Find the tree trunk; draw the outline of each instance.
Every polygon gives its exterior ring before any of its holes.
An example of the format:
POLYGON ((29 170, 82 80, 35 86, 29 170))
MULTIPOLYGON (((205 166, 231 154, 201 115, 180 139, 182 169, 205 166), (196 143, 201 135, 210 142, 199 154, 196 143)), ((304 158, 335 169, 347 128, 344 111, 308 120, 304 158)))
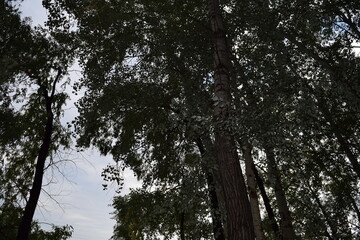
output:
POLYGON ((275 159, 274 153, 272 149, 268 147, 265 147, 265 151, 267 159, 268 164, 269 178, 272 185, 274 189, 275 195, 276 200, 281 220, 280 226, 282 234, 283 240, 291 240, 295 239, 295 234, 292 223, 292 220, 288 206, 284 190, 282 185, 280 176, 275 159))
POLYGON ((250 143, 246 143, 244 147, 243 148, 243 153, 245 161, 246 171, 248 189, 252 214, 253 220, 254 230, 256 238, 256 240, 265 240, 264 232, 263 231, 261 217, 260 213, 258 197, 256 189, 256 185, 255 174, 254 174, 252 165, 254 164, 251 152, 252 151, 252 147, 250 143))
POLYGON ((180 215, 180 240, 185 240, 185 213, 183 210, 180 215))
MULTIPOLYGON (((350 202, 353 208, 353 209, 357 216, 358 222, 360 222, 360 209, 359 209, 355 200, 351 193, 346 196, 346 197, 350 202)), ((341 187, 343 183, 339 182, 339 181, 335 175, 326 168, 322 166, 321 166, 323 170, 327 175, 331 177, 332 181, 334 181, 338 187, 341 187)))
POLYGON ((327 232, 328 237, 335 240, 339 239, 337 236, 337 230, 331 219, 331 218, 319 199, 318 194, 315 190, 313 190, 310 183, 308 182, 306 183, 305 183, 309 189, 311 193, 311 195, 317 204, 325 220, 325 221, 329 227, 330 231, 331 231, 331 235, 327 232))
POLYGON ((333 118, 332 115, 326 105, 324 100, 322 98, 318 98, 318 106, 320 110, 323 114, 326 121, 329 122, 331 130, 337 139, 341 147, 345 153, 349 160, 351 164, 354 171, 360 179, 360 165, 357 159, 357 156, 355 156, 349 146, 348 140, 342 135, 341 130, 341 126, 340 128, 333 118))
MULTIPOLYGON (((323 114, 326 121, 330 122, 330 127, 332 131, 335 135, 341 147, 347 156, 351 164, 354 171, 360 179, 360 165, 358 161, 357 157, 352 151, 349 146, 348 139, 345 138, 341 132, 341 127, 337 126, 337 125, 333 118, 331 113, 328 108, 324 99, 320 95, 320 97, 316 94, 314 89, 308 85, 307 87, 314 95, 318 100, 318 104, 317 102, 318 107, 323 114)), ((336 72, 336 68, 327 61, 319 56, 315 51, 309 49, 301 42, 296 40, 296 37, 290 34, 282 34, 287 37, 297 46, 298 46, 301 51, 311 57, 328 72, 331 80, 338 83, 342 83, 341 78, 339 78, 340 73, 336 72)), ((350 92, 358 99, 358 95, 349 88, 350 92)))
POLYGON ((358 222, 360 222, 360 211, 359 206, 358 208, 356 201, 355 203, 355 199, 351 196, 350 197, 351 205, 352 205, 355 212, 357 216, 358 222))
POLYGON ((47 117, 44 136, 42 142, 38 155, 36 165, 35 174, 32 186, 30 193, 29 199, 26 204, 24 213, 20 222, 17 235, 17 240, 28 240, 31 230, 31 225, 32 221, 38 201, 41 191, 44 172, 45 162, 48 155, 51 143, 51 139, 53 131, 53 121, 54 117, 52 111, 52 100, 54 95, 56 82, 59 78, 61 73, 60 70, 54 83, 52 92, 50 97, 48 94, 47 88, 39 83, 40 89, 43 93, 45 100, 47 117))
POLYGON ((264 185, 263 181, 256 168, 254 164, 252 166, 254 174, 255 174, 256 181, 260 191, 269 219, 271 223, 272 230, 273 230, 277 240, 282 240, 281 231, 280 233, 279 227, 276 220, 274 211, 273 210, 272 206, 271 206, 269 197, 267 195, 264 185))
MULTIPOLYGON (((350 84, 343 80, 343 73, 339 71, 338 64, 334 63, 333 60, 324 58, 320 56, 318 52, 313 49, 309 48, 305 43, 297 39, 297 34, 294 30, 290 31, 286 31, 274 29, 278 34, 288 39, 297 46, 300 51, 312 58, 329 74, 330 80, 336 83, 341 85, 346 84, 349 94, 353 95, 353 99, 359 100, 359 96, 357 92, 352 88, 350 84)), ((341 127, 338 127, 325 103, 324 99, 319 98, 318 106, 320 110, 324 115, 325 118, 330 124, 331 129, 348 158, 351 164, 354 171, 360 179, 360 164, 358 160, 358 156, 354 154, 349 145, 348 139, 345 138, 341 132, 341 127)), ((351 15, 348 11, 345 6, 340 6, 347 12, 347 16, 339 10, 337 13, 345 23, 347 23, 352 30, 355 31, 355 35, 360 33, 354 25, 352 24, 351 15)), ((315 90, 308 85, 308 89, 317 97, 314 91, 315 90)), ((354 103, 349 102, 357 108, 359 104, 358 100, 354 103)))
POLYGON ((208 196, 209 194, 211 213, 213 230, 214 238, 216 240, 225 240, 225 235, 223 226, 222 221, 222 217, 218 199, 218 195, 216 191, 216 180, 212 170, 211 171, 212 166, 210 159, 212 152, 205 148, 200 137, 197 140, 197 145, 202 156, 202 169, 205 174, 208 187, 208 196))
POLYGON ((42 180, 44 172, 45 162, 46 158, 47 158, 50 146, 53 126, 53 118, 52 114, 49 114, 45 130, 45 135, 38 155, 35 173, 35 176, 33 182, 32 188, 30 191, 30 196, 25 208, 24 214, 21 220, 17 236, 17 240, 24 240, 28 239, 31 229, 31 224, 40 194, 42 186, 42 180))
POLYGON ((230 86, 230 75, 231 65, 229 53, 229 49, 226 42, 225 30, 223 24, 218 0, 209 0, 209 12, 211 27, 213 32, 214 54, 214 69, 215 95, 217 99, 214 105, 215 141, 215 148, 224 192, 226 208, 228 240, 236 240, 255 239, 254 234, 251 211, 244 180, 240 166, 235 143, 233 137, 224 127, 225 123, 228 119, 229 106, 231 101, 230 86))
MULTIPOLYGON (((224 233, 222 212, 219 205, 219 195, 216 190, 219 189, 219 179, 215 177, 215 166, 213 166, 217 163, 213 160, 214 156, 213 145, 209 136, 205 136, 204 142, 201 138, 197 138, 195 142, 200 152, 201 156, 201 167, 204 174, 206 178, 210 203, 212 222, 213 232, 215 240, 225 240, 225 233, 224 233)), ((181 77, 185 95, 185 100, 187 107, 196 109, 197 105, 204 112, 208 109, 203 109, 203 105, 199 104, 198 98, 198 94, 200 94, 202 90, 199 88, 196 89, 195 94, 192 88, 192 82, 193 80, 191 74, 188 70, 184 65, 182 60, 172 52, 168 52, 167 56, 172 64, 172 68, 179 73, 181 77)), ((177 114, 180 114, 180 111, 174 110, 177 114)), ((186 119, 183 121, 187 121, 186 119)))

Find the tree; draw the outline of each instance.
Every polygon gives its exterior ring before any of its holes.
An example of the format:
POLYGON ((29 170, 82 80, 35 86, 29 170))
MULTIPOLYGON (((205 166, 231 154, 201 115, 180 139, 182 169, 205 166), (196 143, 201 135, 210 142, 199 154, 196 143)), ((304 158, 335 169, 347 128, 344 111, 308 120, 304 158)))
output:
MULTIPOLYGON (((66 73, 73 57, 73 53, 69 46, 58 44, 56 36, 40 28, 33 29, 25 21, 21 20, 18 11, 5 0, 1 5, 1 18, 3 29, 1 33, 1 62, 4 69, 1 79, 1 95, 5 97, 1 107, 1 114, 7 117, 1 127, 4 134, 1 139, 2 174, 1 178, 2 190, 2 213, 12 215, 13 224, 19 220, 19 209, 22 209, 23 201, 25 201, 25 209, 21 216, 21 220, 17 232, 17 239, 28 239, 36 234, 40 234, 38 225, 32 225, 33 217, 42 186, 42 178, 46 167, 45 160, 60 148, 69 146, 69 133, 60 123, 61 109, 68 96, 63 92, 57 92, 57 85, 66 73), (15 134, 9 135, 9 119, 14 119, 16 124, 13 128, 15 134), (16 103, 21 111, 16 111, 10 103, 16 103), (34 234, 30 232, 33 228, 37 229, 34 234)), ((70 228, 57 228, 53 229, 57 239, 71 236, 70 228)))
MULTIPOLYGON (((87 93, 78 103, 80 115, 76 122, 79 137, 78 144, 83 147, 96 146, 104 154, 112 154, 118 165, 131 168, 144 183, 143 191, 151 195, 151 187, 164 194, 165 189, 177 185, 191 174, 196 174, 203 187, 208 184, 209 196, 213 193, 208 180, 214 177, 216 197, 220 206, 226 204, 226 221, 213 219, 213 226, 223 225, 228 238, 253 238, 251 217, 245 185, 238 159, 239 146, 249 142, 253 147, 254 173, 269 216, 262 221, 268 239, 324 239, 355 238, 358 224, 359 200, 357 196, 358 177, 359 93, 359 58, 354 55, 351 45, 358 37, 357 6, 351 2, 298 0, 292 1, 188 1, 169 1, 165 2, 141 0, 121 2, 97 0, 72 2, 66 1, 44 1, 52 16, 49 25, 65 24, 68 18, 75 20, 79 27, 76 38, 80 47, 79 55, 84 71, 84 76, 77 86, 87 88, 87 93), (189 164, 187 154, 196 154, 198 162, 189 164), (239 212, 245 213, 238 222, 239 212), (217 161, 210 160, 217 156, 217 161)), ((215 208, 215 201, 207 201, 208 206, 215 208)), ((182 231, 178 231, 179 239, 187 235, 182 231)), ((195 201, 205 201, 203 197, 195 201)))
POLYGON ((257 188, 255 172, 255 168, 252 156, 252 148, 251 144, 247 142, 242 148, 245 161, 245 168, 247 180, 247 186, 249 194, 251 210, 252 214, 253 222, 255 237, 260 240, 265 238, 262 225, 260 207, 257 192, 257 188))
POLYGON ((220 168, 220 173, 225 197, 227 221, 228 233, 227 237, 231 240, 240 239, 254 239, 254 233, 251 212, 244 180, 240 166, 235 143, 232 135, 224 127, 225 123, 228 122, 228 113, 231 106, 230 78, 231 64, 229 49, 226 37, 226 33, 222 19, 220 9, 219 2, 215 0, 209 1, 209 9, 210 21, 213 33, 214 51, 214 83, 216 100, 214 106, 215 143, 217 160, 220 168))
MULTIPOLYGON (((170 185, 182 178, 182 171, 178 171, 188 166, 183 164, 186 151, 193 151, 197 139, 202 135, 210 117, 210 110, 208 106, 211 100, 210 95, 207 90, 209 83, 202 80, 206 76, 208 71, 204 70, 205 66, 211 66, 211 58, 205 59, 200 55, 195 58, 187 50, 183 50, 184 43, 179 40, 187 38, 196 32, 192 27, 194 23, 202 27, 208 25, 202 21, 207 17, 206 12, 202 13, 197 2, 183 10, 188 12, 198 8, 200 19, 192 19, 185 27, 190 31, 174 31, 173 27, 182 28, 186 20, 186 15, 179 15, 181 19, 173 17, 177 12, 168 10, 167 6, 162 3, 157 4, 144 2, 143 6, 152 10, 144 15, 144 22, 140 22, 138 27, 135 19, 140 16, 137 12, 141 10, 141 6, 114 7, 123 9, 124 15, 114 12, 113 7, 102 2, 98 2, 96 15, 85 20, 87 15, 77 11, 82 11, 85 3, 79 2, 78 6, 72 6, 75 15, 84 23, 82 32, 78 36, 87 44, 83 55, 84 59, 92 59, 84 63, 86 69, 83 83, 89 90, 89 94, 82 99, 79 104, 81 114, 78 120, 80 138, 78 143, 86 148, 91 143, 99 147, 103 154, 111 153, 115 159, 134 170, 138 177, 148 184, 153 184, 158 181, 165 185, 170 185), (99 19, 97 14, 101 15, 102 23, 96 27, 105 35, 99 35, 99 39, 87 38, 88 31, 92 32, 93 25, 87 24, 99 19), (167 20, 163 23, 169 34, 163 34, 156 26, 159 22, 156 15, 157 11, 166 13, 167 20), (117 57, 113 58, 102 52, 93 54, 100 49, 95 46, 104 43, 104 51, 117 51, 117 57), (127 47, 125 59, 138 57, 138 64, 129 65, 122 57, 127 47), (118 25, 122 30, 113 36, 112 25, 118 25), (128 32, 129 41, 118 37, 120 32, 128 32), (117 96, 113 106, 108 99, 117 96), (148 35, 155 38, 148 44, 148 35), (195 71, 188 71, 188 66, 192 66, 195 71), (121 111, 117 111, 117 106, 121 106, 121 111), (93 64, 99 60, 102 64, 93 64), (97 94, 100 89, 105 92, 97 94), (198 102, 199 96, 203 101, 198 102), (123 22, 130 22, 123 26, 123 22), (100 97, 94 99, 95 94, 100 97), (114 127, 114 131, 107 131, 114 127), (174 45, 168 45, 171 41, 174 45), (141 26, 146 25, 146 29, 141 26), (108 107, 104 107, 105 102, 108 107), (93 44, 94 39, 97 43, 93 44)), ((212 46, 206 37, 210 30, 206 27, 205 33, 196 34, 200 42, 196 48, 206 53, 205 45, 212 46)), ((201 164, 207 168, 211 164, 201 164)))

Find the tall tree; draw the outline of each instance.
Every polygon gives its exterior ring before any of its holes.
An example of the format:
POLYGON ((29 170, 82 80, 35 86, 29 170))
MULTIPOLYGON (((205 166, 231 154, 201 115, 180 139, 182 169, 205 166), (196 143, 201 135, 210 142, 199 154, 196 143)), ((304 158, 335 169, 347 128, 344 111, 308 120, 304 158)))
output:
MULTIPOLYGON (((224 198, 219 197, 220 205, 227 202, 227 218, 225 227, 230 235, 244 233, 250 228, 249 222, 250 210, 239 164, 234 136, 241 142, 251 139, 257 164, 263 176, 274 173, 281 184, 282 193, 275 193, 270 186, 274 178, 264 177, 263 184, 258 180, 264 199, 274 231, 278 233, 277 220, 287 221, 287 238, 319 239, 340 237, 349 238, 357 236, 350 226, 356 226, 356 216, 359 206, 357 167, 359 152, 358 58, 351 52, 351 43, 356 39, 358 27, 356 11, 359 7, 351 2, 299 0, 291 1, 228 1, 168 1, 164 2, 139 0, 122 2, 98 0, 71 1, 44 1, 53 17, 50 23, 55 25, 69 18, 77 20, 80 58, 85 74, 78 86, 87 88, 86 95, 78 103, 80 116, 77 120, 78 144, 87 147, 95 144, 104 154, 111 153, 119 165, 131 167, 147 187, 153 186, 159 191, 187 179, 189 168, 206 185, 206 171, 214 169, 200 167, 205 161, 199 160, 195 173, 185 156, 189 153, 199 153, 199 140, 215 139, 222 184, 227 187, 224 198), (263 158, 264 146, 271 146, 265 149, 273 159, 263 158), (237 205, 244 214, 237 219, 237 205), (282 195, 281 208, 274 203, 282 195), (239 222, 245 224, 242 230, 237 229, 239 222), (318 222, 319 230, 313 229, 318 222), (215 90, 216 96, 210 100, 215 90)), ((178 237, 186 239, 186 217, 180 213, 178 237)), ((268 227, 264 229, 267 238, 273 236, 268 227)))
MULTIPOLYGON (((2 46, 0 59, 4 71, 1 77, 1 95, 5 96, 4 100, 9 99, 16 103, 21 110, 17 111, 5 101, 1 103, 4 110, 6 106, 11 110, 3 112, 9 118, 13 117, 18 124, 14 127, 16 135, 12 135, 12 142, 7 144, 6 137, 1 148, 1 157, 4 162, 2 177, 5 178, 3 193, 4 207, 14 206, 13 211, 22 207, 21 202, 25 200, 25 209, 21 216, 21 220, 17 232, 17 239, 29 239, 32 227, 33 217, 38 201, 42 186, 42 180, 46 166, 45 162, 48 157, 62 146, 66 147, 69 143, 69 133, 60 125, 61 109, 67 98, 65 92, 57 92, 57 85, 66 73, 73 57, 73 53, 69 46, 59 44, 55 36, 41 28, 32 29, 29 24, 20 19, 19 12, 6 1, 2 1, 1 6, 1 20, 3 28, 1 35, 2 46), (20 201, 20 207, 16 206, 16 201, 20 201), (29 185, 33 185, 28 192, 29 185), (12 185, 16 188, 11 189, 12 185)), ((3 132, 8 132, 6 125, 3 132)))
POLYGON ((255 239, 251 212, 245 184, 241 169, 234 139, 229 130, 225 128, 225 124, 229 119, 229 108, 231 108, 230 76, 231 68, 230 51, 226 37, 226 33, 221 14, 219 3, 217 0, 209 0, 209 14, 211 26, 213 33, 214 57, 214 88, 216 99, 214 106, 215 142, 216 153, 224 192, 226 208, 227 224, 228 232, 227 236, 229 240, 242 239, 255 239))

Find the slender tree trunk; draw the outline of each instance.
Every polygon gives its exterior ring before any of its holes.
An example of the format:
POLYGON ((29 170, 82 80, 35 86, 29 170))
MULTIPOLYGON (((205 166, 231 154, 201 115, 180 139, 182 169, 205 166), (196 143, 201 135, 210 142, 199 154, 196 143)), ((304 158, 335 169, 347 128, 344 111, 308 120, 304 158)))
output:
POLYGON ((313 190, 310 183, 306 183, 306 184, 310 191, 312 196, 319 207, 320 210, 325 219, 325 221, 328 225, 330 229, 331 233, 331 235, 326 231, 326 232, 329 237, 330 238, 335 240, 339 239, 337 236, 337 230, 331 219, 331 218, 326 210, 322 204, 318 196, 318 193, 313 190))
MULTIPOLYGON (((360 222, 360 210, 355 200, 351 194, 349 194, 345 197, 349 199, 353 208, 357 216, 358 221, 360 222)), ((331 177, 332 181, 333 181, 338 185, 336 186, 341 187, 342 183, 340 182, 339 181, 335 175, 322 165, 323 166, 321 166, 323 170, 327 175, 331 177)))
POLYGON ((245 161, 246 171, 248 189, 252 214, 253 220, 254 230, 256 238, 256 240, 265 240, 264 232, 263 231, 261 217, 260 213, 258 197, 256 189, 256 183, 255 174, 254 174, 252 165, 254 165, 254 164, 251 152, 252 151, 252 147, 250 143, 246 143, 243 147, 243 153, 245 161))
POLYGON ((295 234, 292 223, 292 220, 288 206, 284 190, 282 185, 280 176, 275 159, 274 153, 272 149, 266 146, 265 150, 268 163, 269 178, 271 183, 273 186, 276 200, 281 220, 280 226, 282 234, 283 240, 291 240, 295 239, 295 234))
POLYGON ((351 203, 356 214, 358 219, 358 222, 360 222, 360 212, 359 208, 356 203, 354 198, 351 196, 350 195, 351 199, 351 203))
POLYGON ((225 235, 223 226, 222 221, 222 217, 218 199, 218 195, 216 191, 216 180, 210 165, 211 161, 209 161, 210 157, 211 157, 212 151, 206 150, 202 141, 199 137, 196 142, 200 152, 202 156, 202 162, 203 160, 202 167, 203 171, 205 174, 208 187, 208 196, 209 194, 211 213, 213 230, 214 238, 216 240, 225 240, 225 235))
MULTIPOLYGON (((347 138, 343 135, 341 131, 341 127, 336 123, 328 107, 324 98, 320 96, 316 92, 310 85, 306 85, 308 90, 314 95, 317 100, 317 106, 323 115, 325 120, 330 124, 330 129, 335 136, 342 149, 345 153, 349 160, 353 170, 357 175, 360 179, 360 165, 358 160, 358 156, 351 151, 350 145, 347 138)), ((338 81, 336 78, 336 74, 333 70, 333 67, 322 59, 315 53, 305 48, 302 44, 298 43, 294 40, 293 40, 299 47, 304 53, 308 53, 312 57, 322 66, 327 70, 330 76, 333 81, 338 81)), ((292 71, 296 74, 296 69, 292 71)))
POLYGON ((357 26, 356 21, 356 20, 351 18, 351 15, 348 9, 345 8, 347 7, 343 7, 346 13, 346 14, 339 10, 334 13, 336 13, 340 16, 341 20, 347 24, 351 30, 353 32, 350 32, 353 37, 357 38, 357 40, 360 40, 360 32, 357 26))
POLYGON ((53 115, 51 111, 51 105, 49 111, 47 106, 47 112, 48 116, 46 124, 44 137, 37 159, 35 174, 32 187, 30 191, 30 196, 27 202, 23 216, 21 220, 17 235, 17 240, 28 240, 31 229, 31 224, 41 191, 42 185, 42 181, 44 172, 45 162, 49 152, 51 141, 51 137, 53 130, 53 115))
MULTIPOLYGON (((214 156, 213 145, 209 137, 205 137, 204 144, 202 138, 197 138, 195 141, 200 152, 202 161, 201 164, 202 170, 206 178, 210 203, 212 222, 213 232, 215 240, 225 240, 225 235, 223 225, 222 216, 222 212, 219 205, 219 194, 216 192, 219 187, 219 180, 215 176, 215 166, 213 166, 217 163, 213 160, 214 156)), ((208 109, 203 109, 203 105, 198 103, 197 98, 200 93, 201 89, 198 87, 194 93, 193 86, 192 88, 193 80, 191 74, 188 70, 184 65, 182 60, 172 52, 168 52, 167 56, 173 65, 171 70, 177 71, 181 77, 185 95, 185 100, 188 107, 196 109, 197 107, 203 111, 205 111, 208 109)), ((181 112, 177 112, 178 115, 181 112)))
POLYGON ((349 160, 351 164, 354 171, 360 179, 360 165, 357 159, 357 156, 354 155, 349 146, 348 140, 342 135, 341 130, 341 129, 334 120, 323 99, 319 98, 321 99, 318 99, 318 106, 320 110, 323 114, 326 121, 330 123, 330 127, 332 131, 336 137, 341 147, 345 153, 349 160))
MULTIPOLYGON (((348 158, 351 164, 353 169, 360 179, 360 165, 358 161, 357 157, 352 151, 349 146, 348 140, 342 135, 340 128, 336 123, 333 118, 326 104, 325 100, 318 96, 312 88, 309 85, 308 88, 318 99, 318 106, 320 110, 323 114, 325 118, 330 124, 331 129, 348 158)), ((340 73, 336 72, 336 68, 327 61, 319 56, 315 51, 309 49, 302 43, 296 40, 294 36, 290 34, 284 34, 284 36, 288 37, 294 44, 298 46, 301 51, 307 54, 311 57, 328 72, 330 78, 333 82, 342 83, 340 76, 339 78, 340 73)), ((350 86, 349 88, 350 91, 354 96, 357 100, 359 96, 357 94, 350 86)))
POLYGON ((224 124, 228 119, 229 106, 231 101, 230 86, 230 75, 231 65, 228 46, 227 46, 225 30, 223 24, 218 0, 209 0, 209 12, 211 27, 213 32, 214 54, 214 67, 215 95, 217 99, 214 105, 215 139, 215 146, 224 193, 226 204, 227 228, 228 234, 227 236, 229 240, 236 240, 255 239, 254 234, 251 211, 244 180, 240 166, 239 159, 237 154, 235 141, 229 132, 224 128, 224 124))
POLYGON ((34 179, 30 193, 29 199, 26 204, 24 213, 21 219, 17 234, 17 240, 28 240, 31 230, 31 225, 32 221, 38 201, 41 191, 44 172, 45 162, 48 156, 50 148, 51 143, 51 139, 53 131, 53 124, 54 116, 52 110, 52 103, 55 92, 56 84, 61 76, 61 70, 59 70, 53 84, 52 89, 50 96, 48 92, 47 87, 42 84, 40 78, 36 77, 32 77, 38 80, 39 87, 43 94, 45 101, 45 105, 47 116, 44 135, 40 148, 37 159, 34 179))
POLYGON ((183 210, 180 215, 180 240, 185 240, 185 213, 183 210))
POLYGON ((360 178, 360 165, 358 161, 357 157, 352 151, 350 148, 350 145, 348 141, 343 135, 341 132, 341 128, 335 121, 323 97, 319 96, 318 95, 312 87, 308 85, 307 87, 310 91, 317 99, 317 105, 320 111, 323 115, 325 120, 330 124, 330 129, 337 139, 342 149, 345 153, 349 160, 351 164, 352 168, 359 178, 360 178))
POLYGON ((267 212, 269 219, 271 223, 272 230, 273 230, 277 240, 282 240, 281 232, 280 232, 278 224, 275 217, 275 214, 271 205, 269 197, 267 195, 264 185, 263 181, 256 168, 254 164, 252 166, 253 170, 256 180, 258 186, 267 212))

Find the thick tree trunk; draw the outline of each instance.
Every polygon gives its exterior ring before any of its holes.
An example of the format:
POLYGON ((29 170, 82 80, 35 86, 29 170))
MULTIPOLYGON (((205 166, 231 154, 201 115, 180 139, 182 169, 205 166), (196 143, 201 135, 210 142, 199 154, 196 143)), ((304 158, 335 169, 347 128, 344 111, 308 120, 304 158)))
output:
POLYGON ((229 106, 231 101, 230 86, 230 75, 231 65, 229 53, 229 49, 226 42, 225 30, 223 24, 218 0, 209 0, 209 12, 211 27, 213 32, 214 54, 214 67, 215 95, 217 99, 214 105, 215 139, 215 148, 224 192, 226 208, 228 240, 236 240, 255 239, 254 234, 251 211, 244 180, 240 166, 239 159, 237 154, 235 141, 231 135, 224 127, 225 123, 228 119, 229 106))
POLYGON ((276 200, 281 220, 280 225, 282 236, 284 240, 291 240, 295 239, 295 233, 293 228, 292 221, 286 198, 281 181, 280 175, 278 171, 274 153, 272 149, 266 146, 265 151, 268 164, 269 179, 274 189, 275 195, 276 200))
POLYGON ((216 240, 225 240, 225 235, 223 226, 222 221, 222 217, 221 210, 219 204, 217 191, 216 190, 217 186, 215 177, 213 173, 211 161, 209 161, 211 157, 212 151, 205 147, 201 139, 199 137, 196 142, 202 157, 202 162, 203 160, 202 167, 203 171, 205 174, 208 187, 208 193, 210 201, 211 214, 214 238, 216 240))
POLYGON ((256 189, 256 181, 254 172, 252 167, 254 164, 251 152, 252 151, 252 147, 250 143, 246 143, 243 147, 243 153, 245 161, 246 171, 248 189, 252 214, 253 220, 254 230, 256 238, 256 240, 265 240, 264 232, 263 231, 261 217, 260 213, 258 197, 256 189))
POLYGON ((260 191, 268 216, 271 223, 272 230, 273 230, 277 240, 282 240, 281 231, 280 233, 279 227, 276 220, 275 215, 275 214, 271 205, 269 197, 267 195, 264 185, 263 181, 256 168, 254 164, 252 166, 254 174, 255 174, 256 181, 260 191))
POLYGON ((48 155, 49 150, 51 142, 51 137, 53 129, 53 117, 52 113, 47 113, 49 114, 46 125, 45 132, 42 145, 41 145, 37 160, 34 180, 33 181, 32 189, 30 191, 30 196, 27 202, 23 216, 20 223, 17 236, 17 240, 28 240, 31 229, 31 224, 41 191, 42 185, 42 181, 44 172, 45 162, 48 155))

